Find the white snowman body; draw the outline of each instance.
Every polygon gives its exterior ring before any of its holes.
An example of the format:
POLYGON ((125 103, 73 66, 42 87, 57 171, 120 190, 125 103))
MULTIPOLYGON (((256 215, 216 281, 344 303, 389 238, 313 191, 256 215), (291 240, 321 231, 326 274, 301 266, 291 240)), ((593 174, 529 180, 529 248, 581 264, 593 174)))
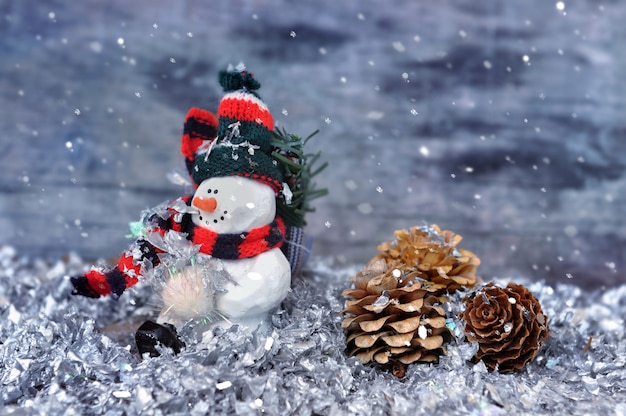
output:
MULTIPOLYGON (((198 273, 192 270, 187 272, 187 276, 191 276, 192 282, 181 286, 180 279, 172 279, 166 283, 163 296, 170 291, 175 292, 179 303, 187 301, 191 304, 177 309, 175 316, 171 313, 171 305, 166 301, 159 321, 175 320, 179 323, 192 319, 201 318, 202 313, 213 308, 229 322, 239 324, 254 330, 265 321, 269 311, 280 305, 290 289, 291 279, 291 271, 289 262, 279 248, 274 248, 249 258, 230 260, 213 258, 209 260, 209 269, 224 270, 229 274, 229 281, 224 288, 226 292, 217 293, 215 300, 200 278, 194 278, 198 273)), ((199 186, 194 194, 191 206, 197 210, 190 215, 194 224, 220 234, 234 234, 243 232, 269 224, 274 220, 276 213, 276 197, 274 191, 269 186, 248 178, 236 176, 207 178, 199 186)))

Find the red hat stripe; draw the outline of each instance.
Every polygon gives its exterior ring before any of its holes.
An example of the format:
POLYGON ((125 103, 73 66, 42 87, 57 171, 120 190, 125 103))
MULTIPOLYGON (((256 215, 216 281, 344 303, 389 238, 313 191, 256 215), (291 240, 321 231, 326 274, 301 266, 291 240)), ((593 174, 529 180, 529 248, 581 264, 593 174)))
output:
POLYGON ((214 114, 206 110, 198 108, 191 108, 188 112, 185 118, 183 135, 181 141, 181 151, 187 160, 193 160, 200 146, 208 140, 213 140, 217 132, 217 127, 218 123, 214 114))
POLYGON ((185 123, 188 123, 192 119, 197 123, 206 126, 209 130, 211 127, 216 130, 217 126, 217 120, 214 114, 209 111, 195 107, 189 110, 185 118, 185 123))
POLYGON ((190 138, 188 134, 184 134, 182 138, 181 152, 187 160, 191 160, 192 162, 195 157, 195 154, 200 146, 204 143, 204 140, 197 138, 190 138))
POLYGON ((232 118, 243 121, 248 121, 260 123, 269 130, 274 131, 274 121, 271 114, 263 102, 251 94, 247 93, 236 92, 226 95, 222 100, 218 109, 218 116, 232 118))

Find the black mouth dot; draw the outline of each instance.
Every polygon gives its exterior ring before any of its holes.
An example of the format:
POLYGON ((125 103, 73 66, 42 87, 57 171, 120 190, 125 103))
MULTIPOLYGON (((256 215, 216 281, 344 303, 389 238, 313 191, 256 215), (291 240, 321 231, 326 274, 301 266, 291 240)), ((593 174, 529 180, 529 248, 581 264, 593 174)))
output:
POLYGON ((225 214, 227 214, 229 212, 225 210, 224 213, 225 214))
POLYGON ((222 220, 224 220, 224 217, 222 216, 219 218, 222 220))
POLYGON ((199 220, 201 220, 202 222, 203 218, 202 216, 201 216, 199 216, 199 220))
POLYGON ((213 220, 214 223, 218 223, 218 220, 216 219, 213 220))

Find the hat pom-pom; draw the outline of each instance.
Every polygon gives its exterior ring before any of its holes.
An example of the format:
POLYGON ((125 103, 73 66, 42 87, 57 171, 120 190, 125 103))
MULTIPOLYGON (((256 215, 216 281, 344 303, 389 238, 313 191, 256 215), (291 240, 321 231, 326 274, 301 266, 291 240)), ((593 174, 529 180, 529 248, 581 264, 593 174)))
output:
POLYGON ((226 71, 224 70, 219 72, 219 84, 223 87, 225 92, 236 91, 241 89, 245 89, 251 91, 256 90, 260 88, 260 83, 254 79, 252 74, 244 71, 226 71))

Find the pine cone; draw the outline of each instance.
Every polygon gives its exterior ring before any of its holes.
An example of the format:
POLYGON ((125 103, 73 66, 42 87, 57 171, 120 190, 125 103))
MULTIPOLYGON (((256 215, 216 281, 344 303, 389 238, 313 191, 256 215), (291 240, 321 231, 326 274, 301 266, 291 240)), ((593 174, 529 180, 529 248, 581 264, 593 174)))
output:
POLYGON ((395 230, 395 241, 386 242, 378 246, 380 253, 376 258, 385 260, 390 265, 397 262, 401 262, 403 271, 414 272, 418 278, 445 285, 448 292, 452 293, 460 288, 472 288, 477 281, 476 272, 477 267, 480 263, 480 259, 473 253, 467 250, 457 249, 458 243, 462 240, 461 236, 448 230, 442 231, 434 224, 429 227, 413 227, 409 230, 395 230))
POLYGON ((395 375, 402 376, 404 372, 404 365, 416 362, 428 362, 437 361, 439 356, 445 353, 444 343, 451 340, 451 332, 446 326, 446 314, 440 304, 448 300, 440 295, 445 291, 446 285, 420 281, 417 272, 407 272, 403 270, 403 264, 397 261, 390 266, 382 259, 374 258, 367 266, 352 279, 356 288, 344 290, 343 295, 349 298, 343 313, 348 315, 341 324, 347 333, 348 354, 356 356, 362 363, 375 362, 393 367, 395 375))
POLYGON ((543 313, 538 301, 527 288, 521 285, 510 283, 503 289, 490 283, 480 290, 467 296, 463 299, 466 309, 461 315, 465 322, 465 333, 468 340, 472 342, 478 342, 479 350, 473 359, 475 363, 481 359, 490 370, 498 369, 501 373, 511 372, 522 369, 525 365, 535 357, 540 347, 548 334, 548 318, 543 313))

